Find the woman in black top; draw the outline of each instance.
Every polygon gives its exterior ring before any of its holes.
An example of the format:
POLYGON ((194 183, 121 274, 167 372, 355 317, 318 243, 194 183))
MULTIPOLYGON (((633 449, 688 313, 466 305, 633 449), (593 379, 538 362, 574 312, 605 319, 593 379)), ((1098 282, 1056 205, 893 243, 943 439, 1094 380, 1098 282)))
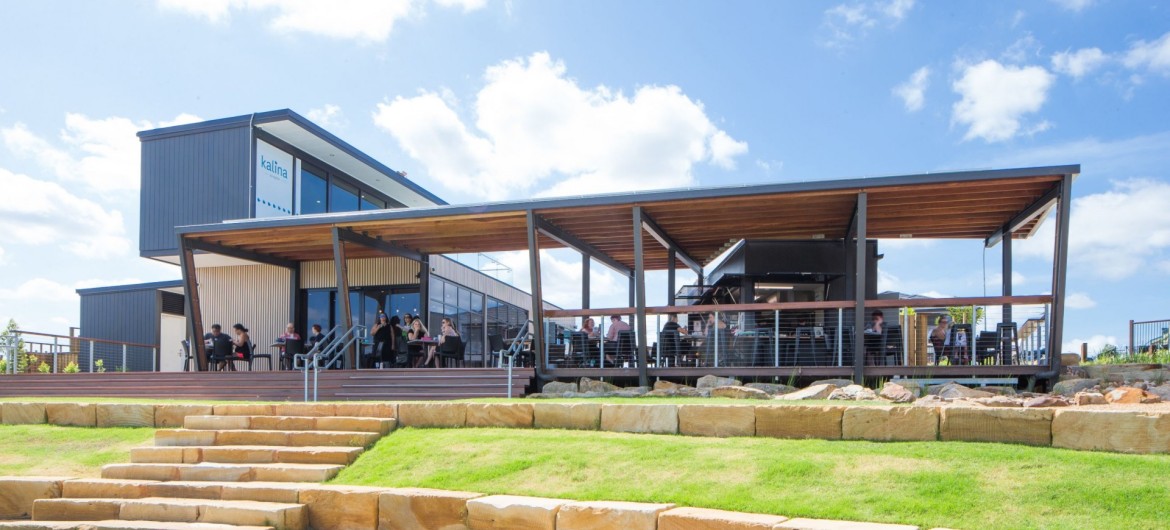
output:
POLYGON ((380 313, 377 322, 372 329, 374 343, 371 357, 379 362, 385 362, 392 356, 394 349, 394 343, 396 332, 395 326, 391 324, 388 318, 384 313, 380 313))

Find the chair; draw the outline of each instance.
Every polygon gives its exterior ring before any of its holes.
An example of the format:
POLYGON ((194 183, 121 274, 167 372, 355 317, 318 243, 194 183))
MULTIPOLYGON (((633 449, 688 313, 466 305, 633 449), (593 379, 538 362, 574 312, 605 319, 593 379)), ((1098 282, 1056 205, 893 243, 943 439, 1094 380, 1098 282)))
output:
POLYGON ((659 347, 658 358, 666 362, 664 367, 670 367, 673 359, 673 365, 677 366, 681 363, 679 361, 682 351, 680 333, 676 330, 669 331, 660 331, 658 343, 659 347))
MULTIPOLYGON (((253 370, 253 360, 255 357, 255 345, 251 342, 247 342, 242 358, 236 357, 234 355, 230 358, 233 370, 237 370, 234 365, 238 362, 245 363, 249 372, 253 370)), ((271 354, 264 354, 268 360, 268 367, 271 372, 272 366, 272 359, 271 354)))
POLYGON ((185 339, 180 341, 182 349, 183 361, 183 372, 190 372, 194 359, 190 347, 190 342, 185 339))
POLYGON ((881 351, 881 360, 886 365, 902 365, 903 357, 903 338, 902 329, 899 324, 886 324, 883 328, 881 351))
POLYGON ((568 347, 570 353, 568 357, 569 365, 574 367, 595 366, 592 362, 597 361, 590 356, 591 350, 587 332, 577 332, 572 332, 569 338, 568 347))
POLYGON ((439 346, 437 354, 441 364, 445 367, 449 365, 453 367, 463 365, 465 361, 465 354, 466 344, 461 337, 455 336, 447 336, 439 346))
POLYGON ((268 372, 274 370, 273 355, 270 353, 265 353, 257 354, 255 344, 253 343, 249 343, 249 350, 251 354, 246 356, 248 363, 248 370, 252 372, 254 360, 261 359, 266 360, 268 372))
POLYGON ((817 355, 814 335, 812 327, 799 327, 795 329, 794 356, 793 361, 795 366, 815 366, 817 363, 817 355))
POLYGON ((948 356, 950 357, 952 364, 959 364, 963 365, 970 364, 970 359, 969 354, 971 343, 974 339, 971 324, 954 324, 949 331, 949 347, 943 350, 949 349, 948 356), (961 342, 959 338, 961 331, 964 338, 961 342))
POLYGON ((772 330, 764 328, 759 328, 751 337, 750 346, 751 357, 748 363, 751 366, 769 366, 775 364, 773 342, 775 339, 771 336, 772 330))
POLYGON ((996 328, 996 355, 999 364, 1006 365, 1015 364, 1013 353, 1019 350, 1017 327, 1015 322, 999 323, 996 328))
POLYGON ((617 333, 616 338, 615 355, 614 353, 615 363, 630 362, 634 361, 636 348, 635 333, 633 330, 622 330, 617 333))
POLYGON ((209 370, 214 371, 219 370, 219 364, 223 363, 223 370, 236 370, 232 359, 234 356, 233 346, 231 342, 225 339, 212 341, 212 351, 209 360, 209 370))
POLYGON ((410 366, 410 354, 406 339, 400 336, 394 342, 395 345, 393 357, 391 365, 396 368, 404 368, 410 366))
POLYGON ((493 365, 500 366, 502 363, 502 352, 505 348, 502 335, 496 334, 490 334, 487 336, 488 342, 488 354, 485 358, 485 366, 493 365))
POLYGON ((305 351, 305 344, 304 340, 298 339, 287 339, 285 345, 281 358, 281 370, 292 370, 293 364, 294 356, 303 354, 305 351))

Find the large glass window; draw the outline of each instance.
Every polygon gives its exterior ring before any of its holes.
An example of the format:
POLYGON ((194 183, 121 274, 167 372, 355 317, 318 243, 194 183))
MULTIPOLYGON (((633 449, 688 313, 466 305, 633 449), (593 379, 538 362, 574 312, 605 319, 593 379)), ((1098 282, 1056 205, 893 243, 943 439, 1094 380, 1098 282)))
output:
POLYGON ((363 192, 361 198, 361 210, 372 210, 385 209, 386 206, 384 201, 368 193, 363 192))
POLYGON ((359 205, 358 194, 356 190, 334 179, 331 183, 330 187, 329 206, 329 212, 338 212, 355 211, 359 210, 359 205))
POLYGON ((323 173, 319 174, 315 169, 310 169, 302 166, 301 171, 299 205, 298 214, 306 214, 323 213, 327 211, 327 181, 323 173))

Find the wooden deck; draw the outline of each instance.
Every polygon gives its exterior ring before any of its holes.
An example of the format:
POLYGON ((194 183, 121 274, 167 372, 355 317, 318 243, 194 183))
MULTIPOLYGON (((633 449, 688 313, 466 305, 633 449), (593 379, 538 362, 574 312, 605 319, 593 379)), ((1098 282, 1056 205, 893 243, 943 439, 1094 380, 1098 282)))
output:
MULTIPOLYGON (((305 379, 300 371, 278 371, 271 372, 152 372, 0 375, 0 397, 97 397, 219 400, 303 401, 305 379)), ((318 396, 321 401, 348 400, 442 400, 507 396, 508 377, 505 369, 452 368, 448 369, 356 370, 322 371, 319 379, 318 396)), ((512 397, 523 397, 535 373, 530 368, 513 370, 512 397)))

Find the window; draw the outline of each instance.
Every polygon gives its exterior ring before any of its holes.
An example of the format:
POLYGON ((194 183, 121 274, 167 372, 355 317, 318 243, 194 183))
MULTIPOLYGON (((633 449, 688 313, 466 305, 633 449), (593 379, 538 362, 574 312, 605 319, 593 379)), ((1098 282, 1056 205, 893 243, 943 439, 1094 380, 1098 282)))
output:
POLYGON ((335 178, 330 184, 329 207, 329 212, 340 212, 355 211, 359 210, 359 205, 358 194, 356 190, 349 186, 340 182, 335 178))
POLYGON ((327 181, 322 172, 302 166, 301 170, 299 203, 298 214, 306 214, 323 213, 327 211, 327 181))
POLYGON ((384 201, 364 191, 361 195, 361 210, 372 210, 385 209, 386 205, 384 201))

